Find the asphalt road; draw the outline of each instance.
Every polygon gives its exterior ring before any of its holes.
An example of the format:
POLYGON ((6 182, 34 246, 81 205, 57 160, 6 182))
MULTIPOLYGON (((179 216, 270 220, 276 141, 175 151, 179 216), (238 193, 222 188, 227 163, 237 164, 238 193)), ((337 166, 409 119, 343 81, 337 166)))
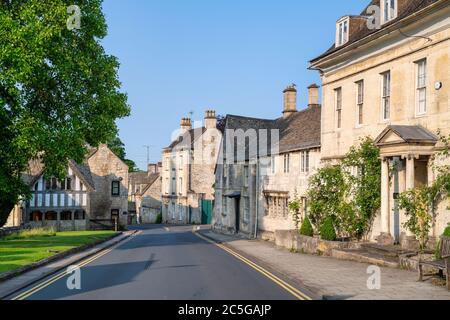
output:
MULTIPOLYGON (((175 227, 149 226, 139 228, 140 232, 97 259, 81 267, 81 290, 69 290, 67 286, 68 275, 54 281, 52 276, 22 291, 26 292, 37 287, 46 281, 53 280, 49 285, 39 290, 33 290, 31 295, 26 296, 26 300, 50 300, 57 299, 80 300, 202 300, 290 300, 298 298, 273 280, 229 252, 193 234, 192 227, 175 227)), ((17 292, 12 298, 19 296, 17 292)))

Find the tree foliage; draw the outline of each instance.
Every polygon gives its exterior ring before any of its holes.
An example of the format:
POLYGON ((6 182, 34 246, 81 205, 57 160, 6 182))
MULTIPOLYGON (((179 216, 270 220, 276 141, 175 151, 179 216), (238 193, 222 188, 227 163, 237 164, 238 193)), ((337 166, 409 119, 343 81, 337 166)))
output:
POLYGON ((0 167, 0 225, 3 225, 12 207, 20 198, 29 194, 28 188, 21 180, 21 173, 25 171, 29 160, 39 158, 45 166, 47 173, 63 177, 68 159, 81 162, 87 150, 87 145, 95 146, 113 139, 117 135, 116 119, 127 116, 129 112, 126 95, 120 91, 120 84, 117 73, 119 64, 116 58, 105 53, 100 41, 106 36, 107 27, 101 6, 102 0, 84 0, 76 1, 82 12, 80 29, 68 30, 67 25, 68 14, 66 9, 74 3, 69 0, 54 0, 50 1, 32 0, 0 0, 0 167))

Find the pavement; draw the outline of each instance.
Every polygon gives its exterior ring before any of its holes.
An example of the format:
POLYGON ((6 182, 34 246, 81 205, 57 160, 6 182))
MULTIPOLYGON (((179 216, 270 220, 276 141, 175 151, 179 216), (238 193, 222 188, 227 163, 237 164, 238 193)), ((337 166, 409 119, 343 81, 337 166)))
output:
POLYGON ((337 260, 333 258, 295 253, 279 248, 271 243, 258 240, 248 240, 237 237, 218 234, 208 230, 202 230, 201 234, 222 244, 248 257, 259 264, 276 270, 286 278, 297 283, 301 283, 303 287, 327 300, 432 300, 450 300, 450 293, 445 287, 433 285, 431 281, 423 282, 417 282, 418 274, 414 272, 398 269, 371 266, 367 264, 357 262, 337 260), (379 273, 379 278, 374 278, 379 273), (375 269, 377 274, 373 274, 375 269))
MULTIPOLYGON (((87 259, 77 263, 80 268, 79 279, 80 288, 76 288, 76 273, 69 275, 64 271, 49 276, 7 297, 14 300, 190 300, 303 300, 316 298, 299 283, 295 283, 265 269, 235 252, 214 243, 206 238, 194 233, 192 226, 140 226, 135 229, 139 231, 122 242, 87 259)), ((0 284, 0 291, 4 285, 0 284)))

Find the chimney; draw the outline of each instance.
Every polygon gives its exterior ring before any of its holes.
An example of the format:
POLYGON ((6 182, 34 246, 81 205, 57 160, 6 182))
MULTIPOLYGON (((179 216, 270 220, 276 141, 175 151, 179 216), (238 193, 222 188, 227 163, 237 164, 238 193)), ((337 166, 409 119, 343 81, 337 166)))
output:
POLYGON ((148 175, 150 175, 156 173, 157 173, 157 165, 155 164, 149 164, 148 167, 148 175))
POLYGON ((192 123, 190 118, 182 118, 181 120, 181 124, 180 129, 181 127, 181 133, 179 134, 183 134, 188 131, 191 130, 192 127, 192 123))
POLYGON ((297 85, 293 84, 289 86, 283 91, 284 97, 284 105, 283 118, 287 118, 291 115, 296 113, 297 111, 297 93, 296 86, 297 85))
POLYGON ((205 113, 205 128, 208 129, 214 129, 217 127, 217 123, 216 112, 213 110, 207 110, 205 113))
POLYGON ((319 87, 318 85, 314 83, 308 87, 308 107, 311 107, 320 106, 319 103, 319 87))

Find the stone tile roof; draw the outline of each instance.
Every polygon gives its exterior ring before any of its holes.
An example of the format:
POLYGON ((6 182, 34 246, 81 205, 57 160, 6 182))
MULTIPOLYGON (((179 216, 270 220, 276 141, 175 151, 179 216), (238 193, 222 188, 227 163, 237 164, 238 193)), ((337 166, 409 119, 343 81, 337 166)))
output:
POLYGON ((82 181, 89 187, 94 190, 95 190, 95 184, 91 174, 90 168, 86 165, 82 164, 78 164, 74 161, 70 159, 69 164, 72 168, 79 176, 82 181))
MULTIPOLYGON (((268 145, 267 152, 270 156, 271 146, 271 130, 275 129, 279 129, 279 152, 284 153, 298 150, 321 147, 321 105, 309 107, 302 111, 296 113, 285 119, 283 118, 273 119, 275 120, 245 117, 233 115, 227 115, 226 120, 225 129, 237 130, 241 129, 245 132, 251 129, 257 130, 264 129, 268 130, 268 145)), ((245 144, 246 156, 246 160, 252 159, 257 156, 249 145, 247 138, 245 144)), ((236 143, 235 148, 242 147, 236 143)), ((223 148, 225 152, 227 147, 224 144, 223 148)), ((225 135, 228 133, 225 130, 225 135)))
POLYGON ((192 147, 195 141, 204 133, 205 133, 206 129, 205 127, 200 127, 202 128, 195 128, 190 130, 186 132, 171 143, 165 150, 171 150, 175 148, 179 149, 192 147))
POLYGON ((143 189, 140 194, 140 195, 144 195, 147 191, 160 177, 161 176, 160 173, 153 173, 147 178, 149 178, 149 182, 148 183, 143 189))
MULTIPOLYGON (((353 43, 387 28, 393 24, 423 9, 430 5, 440 1, 444 2, 449 0, 408 0, 408 3, 399 14, 396 18, 387 23, 382 25, 381 29, 369 29, 366 23, 360 24, 359 29, 350 35, 349 41, 345 44, 337 48, 335 44, 323 54, 311 60, 311 64, 312 63, 332 53, 343 49, 347 47, 353 43)), ((368 15, 367 10, 370 6, 380 6, 380 0, 372 0, 361 13, 360 16, 364 17, 368 15)))

